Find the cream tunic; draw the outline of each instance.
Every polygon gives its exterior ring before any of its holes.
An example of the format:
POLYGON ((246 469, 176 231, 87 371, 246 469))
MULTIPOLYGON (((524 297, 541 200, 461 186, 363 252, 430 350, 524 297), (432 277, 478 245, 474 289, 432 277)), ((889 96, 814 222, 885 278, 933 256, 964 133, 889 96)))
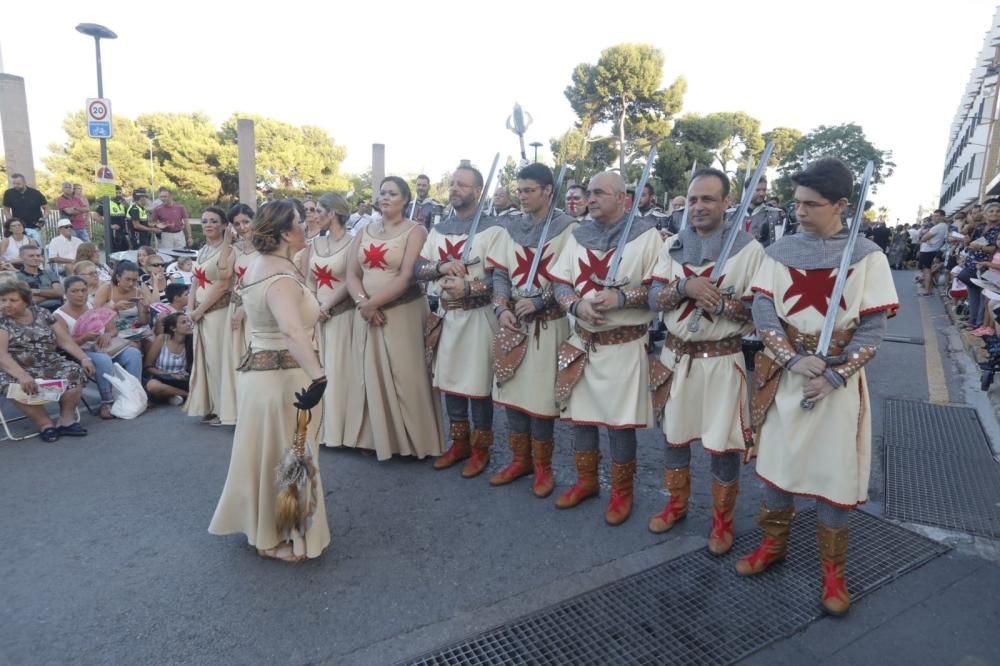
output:
MULTIPOLYGON (((560 414, 553 395, 556 375, 558 347, 570 336, 569 324, 566 316, 551 321, 525 324, 523 329, 528 335, 526 354, 512 378, 500 386, 494 386, 492 395, 495 404, 513 408, 536 417, 555 418, 560 414)), ((519 244, 507 232, 499 234, 490 252, 489 264, 502 268, 510 276, 512 289, 525 288, 536 246, 526 247, 519 244)), ((564 247, 571 237, 575 225, 569 225, 555 238, 547 239, 535 278, 534 287, 543 288, 551 284, 550 276, 564 247)))
MULTIPOLYGON (((229 365, 224 357, 224 342, 226 325, 228 317, 228 306, 207 313, 195 326, 193 345, 194 356, 193 360, 189 394, 185 407, 187 415, 194 416, 218 415, 221 408, 221 399, 224 370, 229 365)), ((220 280, 218 261, 222 255, 220 249, 207 246, 199 252, 198 260, 193 267, 193 277, 191 286, 196 305, 204 299, 203 290, 220 280)))
MULTIPOLYGON (((863 368, 847 379, 845 387, 835 390, 808 411, 800 406, 805 377, 786 371, 782 371, 776 398, 761 429, 756 473, 766 482, 789 493, 819 498, 840 507, 852 507, 867 500, 871 459, 871 418, 865 372, 863 368)), ((798 270, 790 268, 768 257, 763 262, 752 283, 753 291, 772 296, 779 319, 805 333, 818 335, 822 327, 837 269, 798 270)), ((898 299, 885 255, 875 251, 852 265, 838 313, 836 330, 856 329, 863 314, 885 311, 892 315, 898 307, 898 299)))
MULTIPOLYGON (((583 374, 563 408, 562 418, 580 425, 600 425, 620 429, 653 427, 655 418, 648 386, 649 361, 646 353, 647 335, 623 344, 601 345, 590 351, 583 374)), ((613 247, 605 252, 588 249, 571 236, 567 241, 552 276, 554 280, 572 286, 583 299, 593 299, 601 288, 590 278, 605 278, 614 251, 613 247)), ((655 228, 651 228, 625 245, 618 273, 619 278, 629 278, 626 288, 649 284, 663 241, 655 228)), ((577 325, 589 331, 603 331, 623 326, 646 325, 653 319, 653 313, 646 308, 614 309, 607 313, 605 325, 595 326, 578 318, 577 325)), ((582 351, 586 345, 577 333, 573 333, 568 342, 582 351)))
MULTIPOLYGON (((674 371, 669 395, 663 414, 662 428, 669 446, 685 446, 700 439, 704 448, 711 452, 742 451, 752 438, 747 391, 747 374, 742 350, 723 356, 693 359, 688 355, 680 356, 664 345, 660 357, 661 362, 674 371)), ((692 299, 684 299, 673 309, 663 313, 662 317, 669 334, 686 342, 718 340, 746 334, 754 330, 752 321, 741 324, 724 317, 706 314, 701 318, 698 332, 690 332, 688 327, 696 307, 692 299)), ((750 283, 764 257, 763 249, 757 241, 751 241, 727 261, 720 285, 721 289, 732 288, 734 296, 744 298, 748 310, 752 297, 750 283)), ((715 265, 714 260, 698 266, 679 263, 672 258, 668 251, 674 242, 668 241, 661 252, 653 274, 653 280, 668 283, 675 279, 689 277, 708 277, 715 265)))
MULTIPOLYGON (((498 326, 491 304, 472 310, 439 310, 437 314, 445 316, 433 370, 433 386, 442 392, 472 398, 491 398, 493 382, 493 338, 498 326)), ((460 258, 467 238, 467 234, 443 235, 435 227, 429 233, 421 254, 422 258, 433 262, 460 258)), ((491 287, 491 279, 486 273, 488 255, 493 242, 504 232, 502 226, 494 225, 477 231, 469 258, 480 258, 479 262, 468 267, 467 280, 479 279, 491 287)), ((428 284, 428 294, 444 296, 437 284, 428 284)))

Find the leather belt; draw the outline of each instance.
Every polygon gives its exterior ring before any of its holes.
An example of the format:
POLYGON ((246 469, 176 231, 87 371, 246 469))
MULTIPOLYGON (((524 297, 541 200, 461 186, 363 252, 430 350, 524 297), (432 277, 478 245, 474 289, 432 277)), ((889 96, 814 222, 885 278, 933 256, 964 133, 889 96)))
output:
POLYGON ((606 331, 594 332, 589 331, 576 324, 575 331, 584 342, 589 351, 600 345, 613 345, 622 344, 643 338, 647 334, 648 324, 640 324, 632 326, 620 326, 606 331))
POLYGON ((668 334, 664 342, 664 346, 673 351, 678 359, 686 355, 695 358, 709 358, 728 355, 740 352, 742 347, 742 337, 737 335, 719 340, 693 341, 684 341, 675 336, 668 334))
MULTIPOLYGON (((811 354, 815 352, 818 346, 819 336, 804 333, 790 324, 784 324, 785 333, 793 347, 801 353, 811 354)), ((844 349, 850 342, 853 336, 853 330, 834 330, 827 356, 837 356, 843 353, 844 349)))
POLYGON ((288 350, 267 350, 253 351, 249 349, 237 370, 242 371, 265 371, 300 368, 300 366, 288 350))

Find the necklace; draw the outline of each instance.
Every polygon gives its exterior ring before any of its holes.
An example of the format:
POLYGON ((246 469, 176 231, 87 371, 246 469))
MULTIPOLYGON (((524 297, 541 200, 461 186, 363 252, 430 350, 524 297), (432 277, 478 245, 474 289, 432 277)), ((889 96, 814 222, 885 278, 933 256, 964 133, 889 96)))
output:
POLYGON ((207 245, 200 250, 198 254, 198 262, 199 264, 203 263, 220 251, 224 240, 221 240, 216 243, 207 245), (210 249, 212 252, 208 253, 210 249))

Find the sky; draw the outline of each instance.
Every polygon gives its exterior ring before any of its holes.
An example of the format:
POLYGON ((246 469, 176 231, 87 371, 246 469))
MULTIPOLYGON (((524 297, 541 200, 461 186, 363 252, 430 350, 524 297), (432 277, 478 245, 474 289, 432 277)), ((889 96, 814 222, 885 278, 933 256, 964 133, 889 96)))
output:
POLYGON ((596 62, 602 49, 623 42, 650 43, 665 54, 664 85, 683 75, 689 83, 681 112, 745 111, 761 121, 763 130, 786 125, 806 132, 821 125, 857 122, 877 148, 893 150, 896 173, 871 198, 890 209, 890 220, 912 221, 919 206, 937 202, 950 126, 997 4, 988 0, 957 0, 910 3, 845 0, 833 4, 778 0, 695 2, 642 1, 620 4, 582 0, 572 3, 488 3, 439 0, 370 3, 260 2, 222 3, 182 0, 162 4, 111 1, 91 3, 39 0, 17 4, 16 13, 0 9, 0 44, 5 72, 25 77, 35 162, 40 166, 50 144, 65 142, 62 119, 97 94, 93 40, 74 31, 79 22, 110 26, 120 38, 102 42, 104 85, 114 113, 131 117, 150 112, 206 112, 217 124, 235 112, 256 113, 293 123, 319 125, 348 150, 343 170, 357 173, 369 169, 372 143, 386 144, 387 174, 440 176, 465 158, 487 169, 494 153, 517 155, 517 137, 504 127, 515 101, 534 117, 525 140, 547 142, 569 128, 576 119, 563 93, 576 64, 596 62))

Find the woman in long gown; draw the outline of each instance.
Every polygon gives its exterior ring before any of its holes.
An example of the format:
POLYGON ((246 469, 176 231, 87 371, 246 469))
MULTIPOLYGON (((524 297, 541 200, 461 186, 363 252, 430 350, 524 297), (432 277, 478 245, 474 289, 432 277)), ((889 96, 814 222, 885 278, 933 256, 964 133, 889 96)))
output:
POLYGON ((353 300, 349 297, 346 280, 349 249, 353 239, 344 226, 351 212, 346 201, 340 194, 328 193, 318 198, 317 207, 320 228, 328 229, 328 235, 315 235, 300 256, 300 269, 320 305, 320 328, 317 339, 320 358, 328 374, 337 378, 324 394, 320 438, 321 443, 329 447, 354 446, 357 442, 346 440, 345 435, 349 394, 356 389, 354 380, 356 363, 352 351, 352 331, 355 317, 353 300))
POLYGON ((239 293, 243 277, 249 264, 258 254, 252 243, 252 226, 254 210, 244 203, 236 203, 227 213, 228 226, 226 230, 226 239, 234 241, 226 243, 223 250, 224 256, 221 261, 232 267, 230 303, 228 307, 223 344, 224 361, 223 366, 224 372, 220 395, 221 405, 219 415, 221 423, 225 425, 234 425, 237 417, 236 369, 246 351, 249 335, 245 325, 245 313, 239 293))
POLYGON ((199 250, 188 302, 189 316, 195 325, 194 360, 186 409, 188 416, 202 416, 202 423, 222 425, 218 414, 221 407, 221 394, 224 371, 224 335, 231 292, 232 265, 224 260, 225 233, 228 222, 224 211, 212 205, 202 213, 201 219, 206 245, 199 250))
POLYGON ((374 448, 380 461, 395 454, 420 458, 441 455, 443 439, 439 398, 432 388, 424 358, 423 327, 429 312, 427 303, 413 276, 414 265, 427 236, 423 226, 406 219, 402 215, 411 198, 409 187, 401 178, 390 176, 381 181, 379 196, 382 220, 368 225, 359 233, 351 247, 347 277, 349 293, 357 305, 352 344, 355 358, 361 362, 348 405, 347 437, 360 448, 374 448))
MULTIPOLYGON (((310 338, 320 310, 291 257, 304 246, 304 234, 297 211, 291 201, 283 200, 262 205, 253 223, 253 244, 260 254, 248 267, 241 290, 250 336, 250 352, 238 371, 238 409, 240 417, 235 430, 231 460, 223 492, 208 531, 213 534, 244 533, 261 556, 290 561, 318 557, 331 541, 318 465, 307 496, 317 502, 303 532, 295 529, 279 534, 275 512, 279 488, 274 472, 291 444, 296 427, 297 409, 313 409, 321 400, 327 381, 310 338)), ((316 436, 318 419, 312 419, 306 434, 306 451, 316 466, 318 451, 316 436)))

